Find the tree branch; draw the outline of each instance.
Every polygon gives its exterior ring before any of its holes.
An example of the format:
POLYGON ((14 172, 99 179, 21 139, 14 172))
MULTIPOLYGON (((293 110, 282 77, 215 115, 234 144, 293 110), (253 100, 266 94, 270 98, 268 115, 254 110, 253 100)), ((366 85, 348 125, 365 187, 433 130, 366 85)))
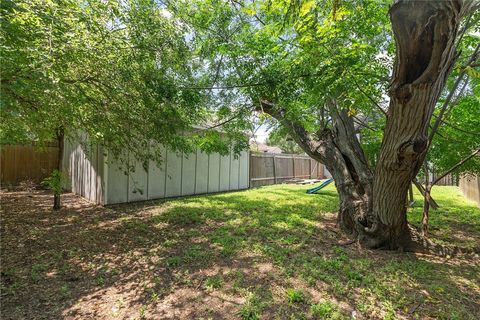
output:
POLYGON ((446 120, 441 120, 441 122, 447 126, 452 128, 453 129, 461 132, 467 134, 475 136, 479 136, 480 138, 480 133, 473 132, 464 130, 445 121, 446 120))
POLYGON ((434 185, 443 178, 456 169, 461 166, 466 162, 478 154, 480 154, 480 148, 477 148, 474 152, 465 158, 460 161, 449 169, 443 173, 433 181, 431 185, 433 186, 434 185))
MULTIPOLYGON (((239 110, 238 112, 231 117, 221 122, 206 128, 207 129, 213 129, 224 125, 232 121, 240 116, 244 110, 239 110)), ((249 109, 253 108, 253 105, 249 108, 249 109)))
POLYGON ((362 89, 361 88, 354 78, 352 76, 352 79, 356 86, 359 91, 370 100, 379 111, 386 117, 387 117, 387 112, 381 108, 381 106, 369 95, 362 89))
MULTIPOLYGON (((446 98, 442 106, 434 124, 428 140, 427 151, 430 146, 434 136, 438 129, 443 118, 443 116, 454 94, 463 78, 465 74, 465 68, 462 68, 462 70, 458 76, 452 88, 446 98)), ((476 61, 480 48, 480 42, 476 48, 474 52, 467 63, 467 66, 476 61)))
POLYGON ((353 121, 357 124, 366 128, 374 132, 379 131, 369 126, 364 122, 355 116, 353 116, 353 121))
POLYGON ((203 86, 205 87, 199 86, 191 86, 193 87, 182 86, 178 87, 181 89, 188 90, 217 90, 228 89, 243 88, 261 86, 266 85, 269 83, 267 82, 259 82, 255 83, 249 83, 233 85, 217 86, 203 86))
MULTIPOLYGON (((285 116, 285 112, 282 108, 278 108, 275 104, 265 99, 261 99, 259 104, 258 110, 266 113, 276 119, 290 131, 292 137, 306 153, 312 156, 313 152, 317 151, 322 141, 313 138, 311 134, 307 132, 303 126, 294 121, 290 120, 285 116)), ((320 152, 317 156, 322 154, 320 152)))
POLYGON ((224 56, 225 55, 221 55, 220 60, 218 63, 216 70, 214 79, 212 83, 214 85, 218 80, 220 72, 221 67, 223 62, 224 56))

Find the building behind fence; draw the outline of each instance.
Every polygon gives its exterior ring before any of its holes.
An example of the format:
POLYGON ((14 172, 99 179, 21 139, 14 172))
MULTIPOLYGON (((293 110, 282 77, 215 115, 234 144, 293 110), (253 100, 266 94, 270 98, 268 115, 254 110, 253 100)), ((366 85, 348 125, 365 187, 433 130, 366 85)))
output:
POLYGON ((326 177, 326 173, 323 165, 305 155, 285 154, 263 153, 250 153, 250 187, 256 187, 281 183, 286 180, 296 179, 322 179, 326 177))
POLYGON ((460 189, 467 198, 477 203, 478 206, 480 206, 480 177, 477 175, 470 174, 466 173, 467 174, 462 174, 460 178, 459 185, 460 189))
POLYGON ((37 184, 50 175, 52 171, 58 167, 58 159, 59 147, 54 143, 40 147, 33 143, 26 145, 1 145, 0 170, 0 179, 2 187, 6 187, 10 185, 17 185, 21 182, 26 181, 30 181, 37 184))

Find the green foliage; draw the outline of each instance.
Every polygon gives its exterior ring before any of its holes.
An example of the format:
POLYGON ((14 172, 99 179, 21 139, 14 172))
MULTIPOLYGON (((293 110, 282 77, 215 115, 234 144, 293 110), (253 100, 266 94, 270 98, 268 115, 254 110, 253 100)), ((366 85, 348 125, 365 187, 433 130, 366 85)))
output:
POLYGON ((32 264, 31 273, 31 280, 32 278, 33 282, 37 282, 42 278, 42 274, 46 271, 48 270, 48 266, 45 264, 41 263, 37 263, 33 265, 32 264))
POLYGON ((298 289, 288 288, 286 291, 287 299, 289 303, 301 303, 305 301, 304 291, 298 289))
POLYGON ((311 312, 314 317, 318 317, 322 319, 330 319, 330 318, 334 313, 336 309, 336 305, 332 303, 327 301, 328 302, 317 303, 319 304, 313 304, 311 307, 311 312))
POLYGON ((288 134, 284 128, 280 126, 270 131, 266 144, 270 146, 276 146, 280 148, 284 153, 297 154, 303 154, 304 152, 292 138, 288 134))
POLYGON ((207 277, 207 278, 204 282, 204 286, 208 289, 212 290, 221 288, 223 284, 223 281, 221 277, 219 276, 210 276, 212 277, 207 277))
POLYGON ((142 305, 139 310, 139 319, 146 319, 146 313, 147 307, 144 305, 142 305))
POLYGON ((100 275, 100 277, 99 275, 96 279, 96 282, 97 286, 103 286, 105 282, 105 281, 104 277, 100 275))
MULTIPOLYGON (((461 160, 469 155, 476 149, 480 147, 480 132, 478 129, 480 125, 480 78, 470 77, 464 80, 468 82, 463 93, 459 92, 454 98, 450 108, 448 109, 436 135, 431 148, 428 159, 432 167, 438 174, 449 169, 461 160)), ((469 171, 475 173, 480 173, 480 157, 474 157, 452 173, 458 173, 464 171, 469 171)))
MULTIPOLYGON (((111 157, 118 159, 127 166, 128 157, 135 157, 146 165, 149 160, 162 161, 161 150, 152 146, 155 141, 177 151, 192 151, 196 146, 207 152, 228 153, 231 146, 236 153, 247 147, 246 130, 251 130, 252 111, 260 109, 259 100, 267 99, 283 109, 286 117, 301 124, 312 134, 331 126, 331 119, 326 103, 332 98, 356 120, 365 152, 371 163, 375 163, 386 119, 376 105, 386 109, 385 95, 394 58, 395 50, 388 17, 389 1, 333 1, 329 0, 305 1, 256 1, 186 0, 162 2, 143 0, 114 1, 83 1, 79 0, 49 1, 6 0, 1 3, 2 80, 0 115, 3 121, 0 130, 1 143, 15 143, 28 140, 48 141, 54 139, 57 128, 65 128, 67 138, 81 139, 88 150, 89 141, 103 145, 111 157), (210 128, 201 131, 198 126, 210 128)), ((472 80, 458 104, 459 111, 452 112, 446 120, 453 126, 475 131, 478 100, 478 67, 468 66, 466 72, 472 80)), ((459 46, 462 53, 454 69, 456 73, 474 48, 478 37, 467 32, 459 46)), ((270 141, 291 152, 299 151, 289 139, 284 128, 273 132, 270 141)), ((456 155, 446 152, 435 166, 445 167, 462 152, 458 151, 456 155)), ((464 133, 453 134, 443 127, 440 133, 452 140, 463 140, 464 133)), ((452 151, 442 142, 432 149, 432 158, 444 150, 452 151)), ((478 12, 471 20, 472 30, 478 30, 478 12)), ((472 143, 461 143, 461 151, 468 149, 472 143)), ((275 121, 267 117, 262 120, 277 126, 275 121)))
POLYGON ((376 112, 370 99, 381 100, 381 93, 387 84, 383 79, 387 79, 393 51, 387 14, 388 4, 375 1, 367 1, 359 5, 354 1, 340 1, 332 11, 332 1, 286 1, 273 3, 269 1, 238 2, 227 6, 221 1, 186 1, 172 6, 172 10, 191 26, 195 34, 193 44, 210 69, 205 75, 205 83, 227 87, 218 94, 212 93, 215 97, 221 96, 225 106, 231 101, 238 101, 224 107, 225 113, 231 115, 245 108, 243 101, 248 101, 258 108, 259 99, 267 99, 287 110, 287 117, 296 120, 313 132, 321 125, 328 125, 329 112, 322 112, 327 98, 335 96, 342 107, 356 113, 360 112, 367 113, 376 112), (242 103, 238 104, 239 96, 242 103))
POLYGON ((55 133, 58 128, 64 128, 66 137, 82 140, 87 150, 91 142, 103 145, 111 157, 127 163, 127 153, 145 163, 151 160, 161 161, 161 151, 151 146, 153 142, 158 142, 174 150, 189 151, 198 145, 210 151, 218 149, 223 150, 234 140, 235 151, 245 147, 245 138, 233 133, 226 135, 222 141, 210 139, 210 130, 192 130, 192 126, 205 124, 210 119, 207 102, 200 91, 181 89, 190 85, 202 66, 196 63, 186 39, 188 28, 173 18, 163 6, 154 1, 118 1, 114 0, 98 1, 67 0, 63 1, 19 1, 5 0, 0 5, 1 17, 2 62, 0 69, 2 76, 0 115, 2 119, 0 137, 1 143, 15 143, 34 140, 43 142, 55 139, 55 133))
POLYGON ((167 259, 166 263, 168 267, 175 267, 179 266, 181 262, 181 258, 178 256, 172 256, 167 259))
POLYGON ((239 314, 242 320, 256 320, 260 319, 261 312, 262 308, 262 304, 259 298, 255 293, 249 292, 248 291, 245 304, 241 307, 239 314))
MULTIPOLYGON (((356 1, 236 1, 229 5, 221 1, 209 1, 198 0, 177 2, 168 8, 193 29, 191 45, 208 68, 199 79, 202 88, 218 88, 214 90, 204 90, 208 98, 222 105, 217 114, 221 119, 237 118, 229 124, 239 125, 246 108, 253 107, 261 111, 259 101, 263 99, 269 100, 282 110, 286 118, 300 124, 313 134, 331 126, 331 118, 326 103, 333 97, 339 107, 347 110, 355 120, 362 146, 372 166, 376 164, 386 118, 379 108, 387 109, 388 99, 389 79, 393 65, 395 48, 388 15, 389 1, 364 1, 360 4, 356 1)), ((478 12, 469 21, 469 27, 459 46, 462 54, 456 63, 455 70, 448 82, 450 86, 461 65, 465 63, 478 42, 478 12)), ((290 151, 298 151, 289 140, 287 130, 267 116, 265 122, 276 127, 268 142, 290 151)), ((456 150, 443 142, 437 143, 438 153, 446 150, 437 167, 445 167, 465 151, 470 143, 465 143, 453 155, 449 151, 456 150)), ((469 110, 479 110, 474 85, 472 81, 464 93, 466 101, 457 103, 469 105, 469 110)), ((461 125, 467 117, 451 112, 452 123, 461 125)), ((478 66, 467 66, 466 72, 472 79, 478 76, 478 66)), ((480 126, 473 111, 467 128, 480 126)), ((443 132, 452 142, 456 135, 443 132)), ((468 140, 478 139, 478 135, 472 135, 468 140)))
POLYGON ((71 293, 71 292, 68 286, 65 285, 60 288, 60 295, 65 298, 66 298, 70 297, 71 293))
POLYGON ((63 173, 62 172, 58 170, 54 170, 51 175, 43 180, 42 183, 45 186, 49 189, 53 191, 55 195, 59 195, 63 192, 62 191, 63 173))

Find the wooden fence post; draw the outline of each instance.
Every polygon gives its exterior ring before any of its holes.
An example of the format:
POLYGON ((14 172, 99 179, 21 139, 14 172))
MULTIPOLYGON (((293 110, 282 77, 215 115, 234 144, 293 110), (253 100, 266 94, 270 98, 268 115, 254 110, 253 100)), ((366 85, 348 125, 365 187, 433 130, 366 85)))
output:
POLYGON ((293 167, 293 176, 294 180, 296 178, 295 165, 295 157, 296 156, 292 155, 293 167))
POLYGON ((309 164, 309 178, 312 179, 312 159, 310 159, 309 164))
POLYGON ((276 165, 276 157, 274 153, 273 158, 273 172, 274 180, 274 184, 277 184, 277 180, 276 165))

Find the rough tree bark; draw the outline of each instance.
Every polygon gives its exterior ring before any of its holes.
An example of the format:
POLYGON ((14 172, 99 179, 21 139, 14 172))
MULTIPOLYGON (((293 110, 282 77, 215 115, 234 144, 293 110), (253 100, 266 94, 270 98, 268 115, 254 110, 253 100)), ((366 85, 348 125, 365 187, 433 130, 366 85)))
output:
POLYGON ((298 123, 288 118, 286 112, 272 101, 265 99, 261 100, 262 110, 277 119, 289 130, 291 135, 307 154, 325 165, 334 178, 340 200, 338 219, 339 226, 366 247, 423 251, 430 245, 407 222, 405 201, 410 183, 414 178, 423 162, 428 141, 427 129, 436 103, 455 61, 455 43, 461 18, 467 8, 467 3, 460 0, 432 1, 415 1, 399 0, 390 8, 390 17, 397 47, 396 58, 389 94, 390 100, 385 131, 378 161, 374 173, 369 167, 362 149, 356 137, 352 118, 336 104, 334 99, 330 99, 327 105, 332 118, 332 128, 324 128, 315 134, 310 134, 298 123))
POLYGON ((424 200, 424 204, 422 222, 422 234, 423 238, 428 236, 428 231, 429 213, 430 206, 431 190, 432 186, 430 182, 430 177, 429 173, 428 164, 426 163, 424 164, 425 180, 425 187, 424 200))
POLYGON ((338 109, 333 98, 328 104, 332 119, 332 128, 325 128, 313 135, 308 133, 301 125, 288 119, 283 109, 266 100, 261 101, 263 111, 269 114, 278 120, 287 128, 294 139, 310 157, 324 164, 333 177, 340 198, 340 208, 337 221, 339 226, 352 237, 359 237, 364 234, 364 230, 368 219, 372 220, 372 189, 373 175, 362 149, 357 139, 353 121, 344 110, 338 109))

